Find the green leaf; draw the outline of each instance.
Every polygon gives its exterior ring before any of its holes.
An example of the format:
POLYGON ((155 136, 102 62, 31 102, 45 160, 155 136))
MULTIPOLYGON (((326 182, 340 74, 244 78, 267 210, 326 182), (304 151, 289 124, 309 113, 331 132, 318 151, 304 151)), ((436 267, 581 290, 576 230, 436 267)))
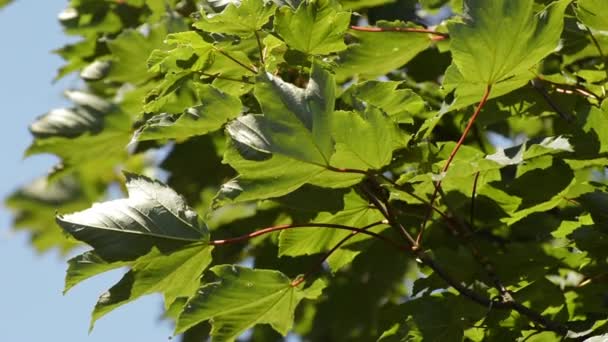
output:
POLYGON ((332 134, 336 143, 336 153, 332 156, 331 163, 340 167, 366 170, 370 169, 377 170, 390 163, 393 151, 397 148, 406 146, 409 139, 401 139, 397 126, 377 108, 369 106, 362 114, 347 112, 334 112, 332 134))
POLYGON ((176 251, 168 253, 164 253, 154 248, 147 254, 137 259, 133 264, 130 271, 124 275, 120 281, 105 293, 100 296, 92 315, 91 328, 98 319, 118 307, 145 295, 158 292, 163 293, 165 300, 165 308, 169 308, 179 297, 189 298, 194 295, 200 284, 201 275, 211 262, 211 253, 213 247, 203 244, 192 244, 176 251))
POLYGON ((465 0, 465 23, 453 22, 449 23, 450 45, 453 61, 445 76, 444 86, 448 92, 456 88, 456 99, 452 105, 453 109, 466 106, 479 101, 486 87, 491 84, 493 97, 500 96, 518 88, 534 77, 531 69, 545 57, 557 48, 563 27, 564 11, 571 0, 561 0, 554 2, 538 13, 534 13, 534 2, 526 0, 498 0, 490 2, 479 0, 465 0))
POLYGON ((145 62, 150 54, 156 49, 162 46, 163 40, 167 34, 167 27, 165 23, 160 23, 151 27, 147 35, 134 30, 126 30, 114 39, 107 43, 112 55, 113 62, 107 78, 108 80, 138 84, 145 82, 155 75, 147 70, 147 66, 145 62))
POLYGON ((367 104, 380 108, 397 123, 413 123, 413 118, 426 112, 426 103, 420 96, 410 89, 400 89, 401 82, 384 82, 372 80, 374 81, 367 81, 356 84, 349 88, 340 98, 355 108, 359 108, 367 104))
POLYGON ((335 84, 332 75, 317 64, 314 64, 311 73, 311 77, 306 88, 302 89, 269 74, 262 76, 256 85, 254 93, 262 108, 264 116, 259 118, 260 127, 268 141, 268 152, 279 153, 306 162, 326 166, 333 151, 333 144, 331 138, 331 122, 335 99, 335 84))
POLYGON ((608 15, 606 12, 606 3, 601 0, 578 0, 576 3, 576 14, 579 20, 584 24, 592 29, 600 31, 608 31, 608 15))
POLYGON ((302 299, 313 299, 318 298, 326 284, 319 279, 306 289, 302 289, 291 285, 291 280, 280 272, 272 270, 256 270, 234 265, 220 265, 210 269, 219 278, 217 282, 207 284, 201 287, 197 295, 188 302, 183 312, 177 321, 176 332, 180 333, 197 324, 206 320, 211 320, 212 327, 211 336, 218 341, 232 341, 243 332, 257 324, 268 324, 275 330, 285 336, 292 327, 294 318, 294 311, 302 299))
POLYGON ((221 13, 215 14, 211 14, 201 13, 201 19, 194 23, 193 26, 204 31, 225 34, 232 34, 244 37, 249 37, 262 28, 269 20, 274 13, 276 8, 272 2, 267 2, 263 0, 244 0, 237 3, 230 3, 221 13))
MULTIPOLYGON (((419 53, 429 47, 432 41, 427 35, 414 33, 392 32, 363 32, 351 30, 348 33, 354 38, 355 42, 349 44, 347 49, 339 54, 338 65, 336 69, 336 79, 342 80, 355 76, 365 79, 372 79, 376 77, 384 75, 391 71, 403 66, 412 59, 419 53)), ((418 26, 397 21, 393 22, 379 21, 375 26, 382 27, 405 27, 414 28, 418 26)))
POLYGON ((322 55, 347 49, 344 43, 344 36, 348 28, 351 16, 349 12, 342 11, 338 3, 332 0, 306 0, 301 2, 295 11, 291 8, 287 6, 280 7, 277 12, 274 23, 275 30, 285 41, 289 47, 308 54, 317 55, 322 55))
POLYGON ((331 134, 331 122, 333 115, 335 86, 332 76, 315 63, 306 89, 299 88, 271 75, 262 76, 255 88, 255 95, 263 109, 264 115, 248 115, 240 117, 228 125, 227 130, 233 141, 223 160, 237 170, 240 175, 236 180, 223 185, 219 198, 240 201, 276 197, 284 195, 307 183, 336 188, 352 185, 361 179, 363 175, 337 172, 329 166, 334 144, 331 134))
POLYGON ((89 209, 71 214, 57 216, 57 222, 64 230, 79 240, 85 242, 94 248, 95 253, 107 261, 132 260, 147 253, 154 246, 164 252, 179 248, 189 243, 208 240, 207 228, 200 222, 196 212, 189 207, 179 195, 165 185, 159 182, 140 175, 125 173, 129 198, 110 201, 96 204, 89 209))
POLYGON ((242 108, 242 104, 238 98, 223 92, 210 85, 199 85, 195 88, 196 95, 200 102, 196 107, 189 108, 177 118, 163 114, 151 118, 135 133, 134 140, 143 141, 147 140, 176 139, 181 140, 192 136, 208 134, 221 128, 228 120, 236 118, 241 112, 242 108))

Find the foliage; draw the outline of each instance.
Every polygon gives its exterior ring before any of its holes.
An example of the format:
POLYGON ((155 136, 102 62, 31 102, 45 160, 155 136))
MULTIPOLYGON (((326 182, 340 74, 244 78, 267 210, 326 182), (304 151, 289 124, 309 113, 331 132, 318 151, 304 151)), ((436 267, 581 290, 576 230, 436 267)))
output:
POLYGON ((608 260, 607 179, 605 167, 608 162, 608 58, 608 18, 602 0, 428 0, 422 1, 250 0, 197 2, 189 0, 73 0, 59 18, 67 34, 80 39, 55 51, 67 61, 56 77, 79 71, 86 87, 65 92, 74 107, 51 110, 29 126, 35 139, 26 154, 53 153, 62 160, 47 176, 20 188, 5 201, 15 214, 15 228, 28 231, 37 251, 58 248, 65 252, 82 242, 92 249, 68 261, 66 290, 95 275, 126 266, 123 278, 99 298, 90 324, 116 308, 149 293, 163 294, 167 319, 173 320, 182 340, 277 340, 289 333, 313 341, 517 341, 600 340, 608 331, 607 275, 608 260), (110 198, 117 184, 127 191, 123 199, 110 198))

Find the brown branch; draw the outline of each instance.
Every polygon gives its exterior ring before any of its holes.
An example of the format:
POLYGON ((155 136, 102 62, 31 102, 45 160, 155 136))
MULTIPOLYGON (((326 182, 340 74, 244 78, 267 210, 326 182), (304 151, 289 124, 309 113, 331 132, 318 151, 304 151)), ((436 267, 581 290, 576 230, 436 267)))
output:
POLYGON ((269 227, 255 231, 251 233, 237 237, 232 238, 209 241, 209 245, 216 246, 242 242, 263 235, 275 232, 289 229, 308 228, 326 228, 346 230, 371 236, 383 241, 399 250, 404 250, 404 247, 394 241, 376 233, 368 231, 364 229, 345 225, 326 223, 318 223, 310 222, 312 223, 300 224, 286 224, 269 227))
MULTIPOLYGON (((450 165, 463 143, 480 112, 483 107, 487 101, 489 97, 491 90, 491 85, 487 85, 481 100, 476 108, 460 138, 453 150, 451 152, 446 163, 441 172, 442 173, 446 173, 448 170, 450 165)), ((416 239, 416 245, 419 245, 421 243, 427 221, 429 220, 433 210, 429 208, 427 212, 426 216, 422 223, 419 233, 416 239)), ((435 184, 435 189, 431 197, 430 202, 431 206, 433 206, 439 190, 442 181, 440 178, 435 184)))
POLYGON ((585 88, 579 85, 574 85, 562 84, 558 83, 548 80, 541 75, 537 74, 536 77, 539 80, 552 85, 557 92, 565 94, 573 94, 575 93, 588 98, 592 98, 599 101, 601 98, 600 96, 585 88))
POLYGON ((393 27, 370 27, 356 26, 352 25, 354 26, 350 26, 350 29, 357 31, 366 32, 392 32, 415 33, 422 33, 429 34, 435 36, 431 39, 437 41, 448 39, 450 34, 427 29, 417 28, 393 27))

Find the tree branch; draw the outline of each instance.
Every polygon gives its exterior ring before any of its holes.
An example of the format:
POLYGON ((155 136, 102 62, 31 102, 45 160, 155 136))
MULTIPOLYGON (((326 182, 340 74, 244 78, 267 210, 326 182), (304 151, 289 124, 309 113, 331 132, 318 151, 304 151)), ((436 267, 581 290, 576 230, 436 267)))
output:
POLYGON ((288 224, 273 226, 258 230, 248 234, 237 237, 225 239, 209 241, 209 245, 216 246, 242 242, 266 234, 289 229, 308 228, 327 228, 351 231, 371 236, 383 241, 399 250, 404 250, 404 247, 395 242, 394 241, 374 232, 367 231, 366 229, 337 224, 325 223, 309 223, 305 224, 288 224))
MULTIPOLYGON (((441 172, 445 174, 448 170, 450 165, 463 143, 480 112, 483 107, 487 101, 489 97, 491 90, 491 85, 487 85, 481 100, 476 108, 460 138, 453 150, 451 152, 446 163, 441 172)), ((416 245, 419 245, 421 243, 426 225, 428 220, 429 220, 433 210, 430 207, 426 216, 422 223, 419 233, 416 239, 416 245)), ((439 190, 442 181, 440 178, 435 184, 435 189, 430 200, 431 207, 433 206, 439 190)))

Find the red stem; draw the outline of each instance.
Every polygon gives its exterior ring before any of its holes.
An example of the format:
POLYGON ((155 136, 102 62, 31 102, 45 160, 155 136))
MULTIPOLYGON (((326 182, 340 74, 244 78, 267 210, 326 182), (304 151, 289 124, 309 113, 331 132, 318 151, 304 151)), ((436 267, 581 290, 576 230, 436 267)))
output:
POLYGON ((428 29, 416 28, 392 27, 372 27, 354 26, 350 26, 350 29, 357 31, 368 32, 395 32, 418 33, 423 33, 430 34, 436 36, 432 40, 443 40, 449 38, 449 34, 428 29))
MULTIPOLYGON (((471 129, 481 110, 487 101, 489 97, 491 90, 491 85, 487 85, 484 92, 483 96, 476 109, 469 121, 459 140, 454 148, 451 152, 446 163, 441 172, 444 173, 448 170, 450 165, 471 129)), ((427 212, 426 216, 422 223, 420 231, 416 239, 416 244, 420 245, 426 225, 433 211, 431 207, 427 212)), ((435 188, 430 201, 430 206, 432 207, 437 196, 443 180, 439 179, 435 184, 435 188)))

